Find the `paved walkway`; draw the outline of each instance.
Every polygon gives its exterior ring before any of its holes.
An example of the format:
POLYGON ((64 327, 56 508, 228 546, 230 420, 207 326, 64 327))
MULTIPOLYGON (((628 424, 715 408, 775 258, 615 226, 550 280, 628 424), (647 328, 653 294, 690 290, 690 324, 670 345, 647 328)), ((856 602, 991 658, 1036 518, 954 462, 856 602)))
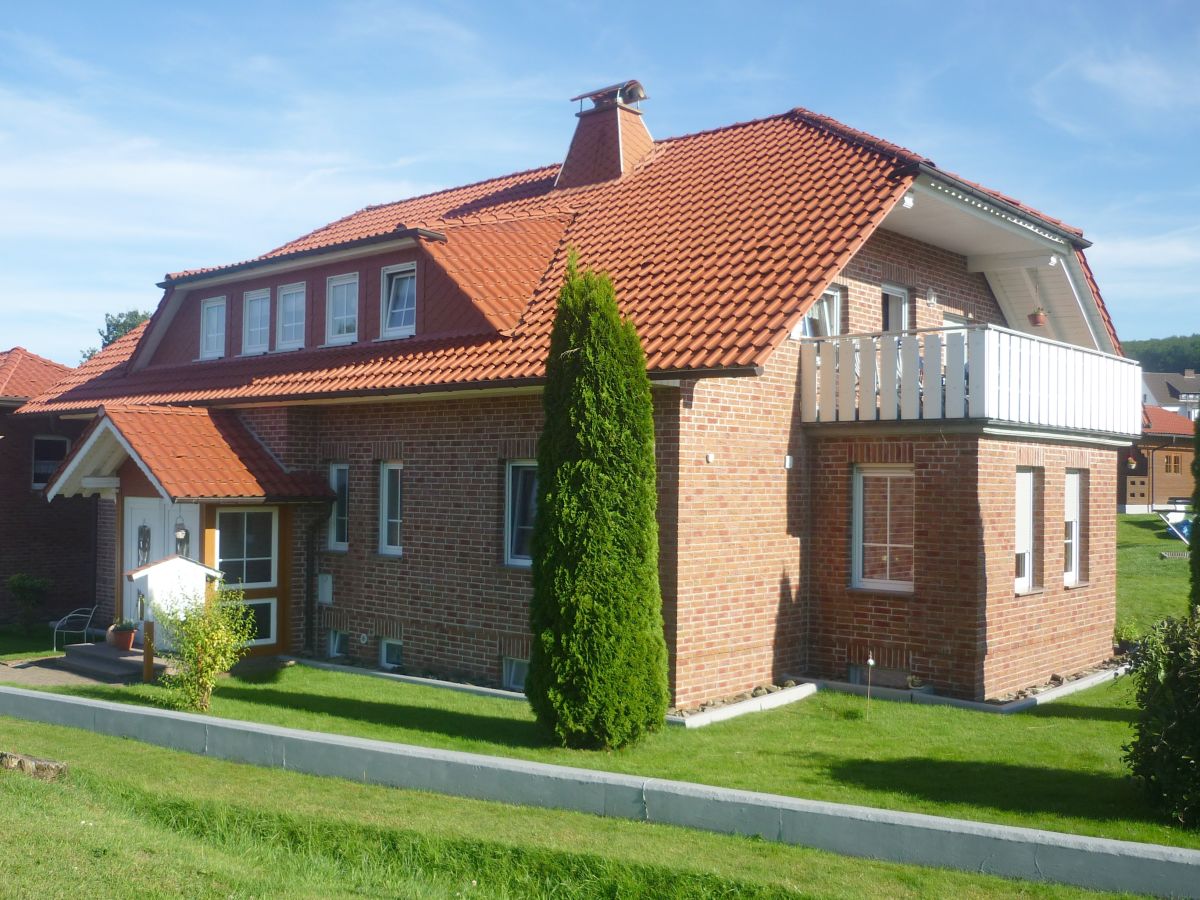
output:
POLYGON ((112 683, 70 672, 62 667, 62 657, 17 661, 0 662, 0 682, 26 688, 61 686, 79 686, 112 683))

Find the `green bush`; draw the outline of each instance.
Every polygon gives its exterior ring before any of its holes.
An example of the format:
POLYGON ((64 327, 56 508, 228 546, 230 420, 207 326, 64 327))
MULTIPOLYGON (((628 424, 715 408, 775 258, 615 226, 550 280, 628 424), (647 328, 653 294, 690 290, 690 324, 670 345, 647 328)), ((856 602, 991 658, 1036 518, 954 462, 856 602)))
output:
POLYGON ((1170 618, 1156 624, 1141 640, 1134 654, 1133 673, 1137 687, 1136 701, 1140 711, 1133 741, 1125 747, 1125 757, 1135 778, 1143 787, 1151 804, 1166 817, 1188 827, 1200 826, 1200 659, 1200 617, 1191 616, 1181 619, 1170 618))
POLYGON ((545 424, 538 452, 539 492, 533 543, 532 653, 525 690, 539 722, 567 746, 614 748, 631 743, 662 725, 668 700, 667 667, 657 563, 656 482, 652 406, 643 350, 633 325, 620 318, 611 282, 604 274, 577 271, 572 258, 560 296, 552 336, 543 401, 545 424))
POLYGON ((45 601, 53 582, 49 579, 17 572, 8 578, 6 584, 15 604, 17 623, 28 636, 43 623, 45 601))
POLYGON ((239 591, 221 591, 210 603, 196 597, 177 612, 156 608, 155 616, 164 637, 162 653, 175 661, 176 673, 162 677, 164 685, 172 691, 177 706, 182 709, 203 712, 209 709, 211 696, 219 676, 230 669, 241 657, 256 631, 252 612, 243 602, 243 594, 239 591))

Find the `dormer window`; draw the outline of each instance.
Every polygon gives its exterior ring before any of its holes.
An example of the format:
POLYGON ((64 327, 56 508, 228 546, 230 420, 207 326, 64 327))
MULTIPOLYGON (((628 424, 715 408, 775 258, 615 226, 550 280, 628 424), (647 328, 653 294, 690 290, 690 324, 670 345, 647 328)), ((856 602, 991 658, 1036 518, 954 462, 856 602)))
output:
POLYGON ((382 268, 381 289, 382 295, 380 336, 386 338, 406 337, 415 334, 416 286, 416 269, 414 263, 409 263, 382 268))
POLYGON ((303 349, 305 338, 305 283, 302 282, 278 287, 276 350, 303 349))
POLYGON ((247 355, 267 352, 269 348, 270 324, 270 289, 251 291, 244 294, 243 337, 242 354, 247 355))
POLYGON ((326 344, 331 345, 352 343, 358 340, 358 274, 354 273, 331 277, 327 281, 326 303, 327 311, 326 344))
POLYGON ((200 359, 213 359, 223 357, 225 350, 225 296, 203 300, 201 304, 201 320, 200 359))

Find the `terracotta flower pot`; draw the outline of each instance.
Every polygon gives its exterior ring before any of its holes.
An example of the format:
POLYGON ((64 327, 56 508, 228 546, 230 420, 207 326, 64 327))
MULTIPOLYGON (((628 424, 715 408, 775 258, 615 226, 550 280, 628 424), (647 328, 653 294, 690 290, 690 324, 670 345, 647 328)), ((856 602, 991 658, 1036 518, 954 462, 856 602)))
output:
POLYGON ((1028 314, 1028 319, 1031 325, 1036 327, 1045 326, 1048 321, 1048 315, 1044 312, 1036 312, 1028 314))
POLYGON ((132 650, 133 644, 136 634, 136 630, 113 630, 111 633, 113 646, 124 652, 128 652, 132 650))

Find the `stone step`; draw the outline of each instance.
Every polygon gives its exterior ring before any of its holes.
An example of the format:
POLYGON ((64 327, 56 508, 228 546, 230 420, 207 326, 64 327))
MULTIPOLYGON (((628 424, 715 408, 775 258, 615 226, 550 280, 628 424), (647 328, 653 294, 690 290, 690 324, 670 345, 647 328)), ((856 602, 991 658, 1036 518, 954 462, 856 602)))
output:
MULTIPOLYGON (((68 644, 64 649, 65 653, 61 663, 62 667, 79 674, 99 679, 117 681, 140 680, 143 670, 143 659, 141 650, 123 651, 103 643, 68 644)), ((161 674, 167 667, 166 661, 156 657, 154 664, 156 676, 161 674)))

